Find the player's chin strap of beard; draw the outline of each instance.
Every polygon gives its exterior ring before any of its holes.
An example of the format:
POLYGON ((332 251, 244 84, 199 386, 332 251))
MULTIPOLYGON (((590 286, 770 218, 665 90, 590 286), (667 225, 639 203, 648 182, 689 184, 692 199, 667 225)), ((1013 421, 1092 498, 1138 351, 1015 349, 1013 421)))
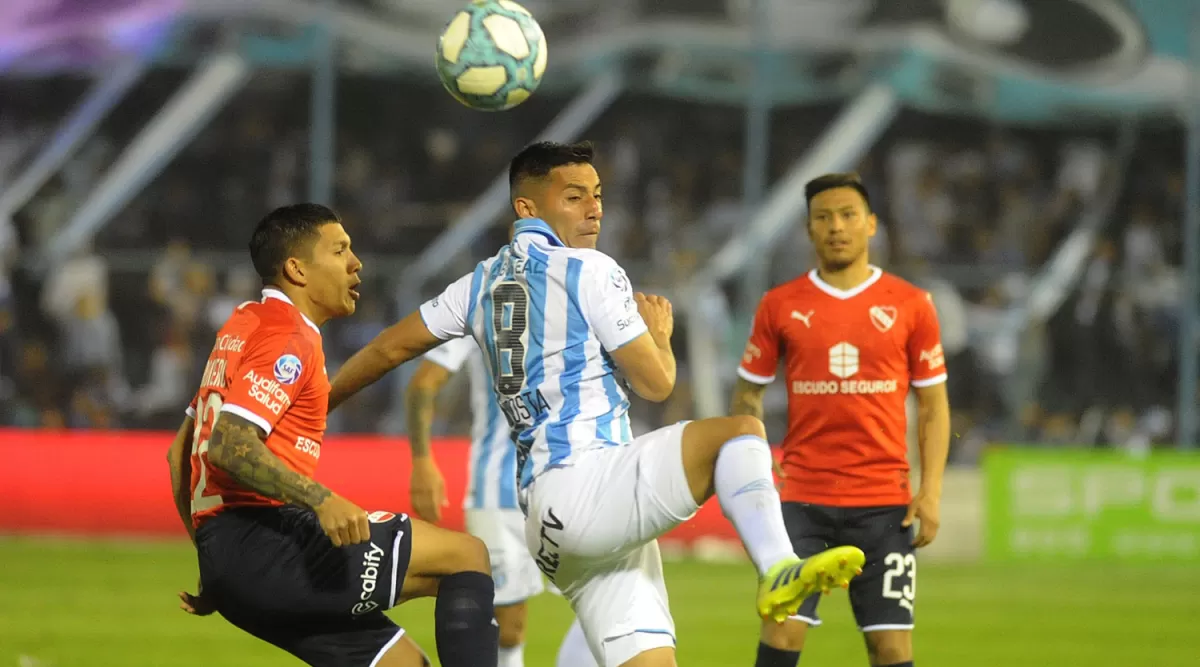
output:
POLYGON ((492 577, 480 572, 461 572, 441 578, 435 608, 435 635, 438 654, 442 665, 446 667, 474 667, 497 664, 499 647, 499 628, 494 618, 493 600, 494 596, 494 583, 492 577))

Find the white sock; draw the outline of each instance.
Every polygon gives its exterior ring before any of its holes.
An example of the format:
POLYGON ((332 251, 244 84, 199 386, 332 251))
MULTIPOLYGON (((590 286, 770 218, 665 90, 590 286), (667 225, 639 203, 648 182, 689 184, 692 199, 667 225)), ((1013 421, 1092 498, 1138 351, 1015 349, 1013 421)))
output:
POLYGON ((578 619, 575 619, 564 638, 557 657, 556 667, 599 667, 590 650, 578 619))
POLYGON ((755 436, 739 436, 724 444, 717 458, 714 474, 715 489, 723 513, 733 524, 761 576, 773 565, 794 552, 783 521, 780 498, 773 477, 771 452, 767 442, 755 436))
POLYGON ((523 643, 513 647, 500 647, 498 654, 498 667, 524 667, 523 654, 523 643))

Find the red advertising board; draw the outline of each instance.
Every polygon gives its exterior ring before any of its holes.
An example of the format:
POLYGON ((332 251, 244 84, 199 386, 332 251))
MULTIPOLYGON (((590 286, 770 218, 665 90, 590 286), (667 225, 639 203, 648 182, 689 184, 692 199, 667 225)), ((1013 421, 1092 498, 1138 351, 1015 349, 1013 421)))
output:
MULTIPOLYGON (((0 429, 0 533, 58 533, 99 536, 110 535, 183 536, 183 529, 172 501, 166 455, 173 433, 134 431, 57 431, 0 429)), ((408 511, 409 464, 406 439, 375 436, 331 436, 323 443, 317 479, 369 510, 408 511)), ((434 443, 434 451, 443 472, 451 502, 441 525, 460 530, 463 525, 462 501, 466 486, 468 443, 465 439, 442 439, 434 443)), ((737 541, 736 533, 713 499, 695 517, 665 536, 665 540, 693 543, 701 537, 737 541)))

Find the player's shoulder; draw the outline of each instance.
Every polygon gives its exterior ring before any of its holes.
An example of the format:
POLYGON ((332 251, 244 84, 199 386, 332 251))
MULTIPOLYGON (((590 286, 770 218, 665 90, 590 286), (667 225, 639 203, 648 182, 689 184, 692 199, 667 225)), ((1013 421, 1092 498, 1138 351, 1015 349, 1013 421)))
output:
POLYGON ((293 306, 279 300, 267 298, 262 301, 253 301, 240 304, 231 317, 228 325, 236 323, 237 330, 248 340, 254 340, 261 343, 277 342, 291 348, 297 353, 309 354, 319 347, 319 330, 307 322, 293 306))
POLYGON ((565 259, 568 263, 567 270, 568 278, 572 272, 572 263, 576 266, 574 270, 578 272, 580 286, 586 288, 602 286, 606 280, 619 290, 626 291, 631 288, 627 274, 615 259, 600 250, 587 248, 556 248, 556 255, 565 259))
POLYGON ((898 305, 910 304, 919 305, 925 302, 931 302, 932 297, 928 291, 894 274, 883 271, 876 285, 878 291, 891 295, 898 305))
POLYGON ((584 270, 589 272, 619 266, 616 260, 602 251, 594 248, 581 248, 555 247, 550 256, 562 258, 568 261, 573 260, 579 262, 584 270))

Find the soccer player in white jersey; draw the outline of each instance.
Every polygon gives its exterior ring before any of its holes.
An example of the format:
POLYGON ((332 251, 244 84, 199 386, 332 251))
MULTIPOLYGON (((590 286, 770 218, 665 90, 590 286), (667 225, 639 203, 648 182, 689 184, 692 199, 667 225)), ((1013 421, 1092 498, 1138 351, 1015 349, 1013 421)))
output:
POLYGON ((661 403, 674 390, 676 365, 671 346, 674 319, 667 300, 634 292, 624 271, 609 257, 595 249, 602 214, 601 189, 590 142, 570 145, 544 142, 526 147, 510 164, 510 193, 516 221, 513 242, 356 353, 334 378, 330 408, 395 367, 450 339, 472 335, 484 352, 494 388, 517 445, 518 496, 526 515, 526 543, 542 571, 562 589, 579 619, 594 657, 605 667, 669 667, 675 665, 675 636, 656 538, 686 520, 714 493, 742 540, 759 574, 757 613, 782 623, 810 593, 847 585, 865 560, 861 549, 839 546, 803 560, 794 554, 782 518, 764 426, 758 418, 744 415, 678 423, 634 438, 629 427, 627 387, 644 399, 661 403))
MULTIPOLYGON (((444 480, 430 447, 436 397, 452 376, 465 366, 468 372, 472 420, 467 489, 464 506, 467 531, 487 544, 495 583, 494 613, 499 627, 499 667, 522 667, 527 613, 526 601, 544 591, 543 575, 525 545, 525 517, 517 502, 516 449, 511 440, 511 430, 501 411, 479 348, 472 337, 454 339, 429 351, 411 378, 406 391, 407 422, 412 460, 410 496, 414 512, 422 519, 435 523, 441 520, 441 508, 447 503, 444 480)), ((560 653, 573 656, 571 667, 595 666, 581 634, 573 626, 560 653)))

